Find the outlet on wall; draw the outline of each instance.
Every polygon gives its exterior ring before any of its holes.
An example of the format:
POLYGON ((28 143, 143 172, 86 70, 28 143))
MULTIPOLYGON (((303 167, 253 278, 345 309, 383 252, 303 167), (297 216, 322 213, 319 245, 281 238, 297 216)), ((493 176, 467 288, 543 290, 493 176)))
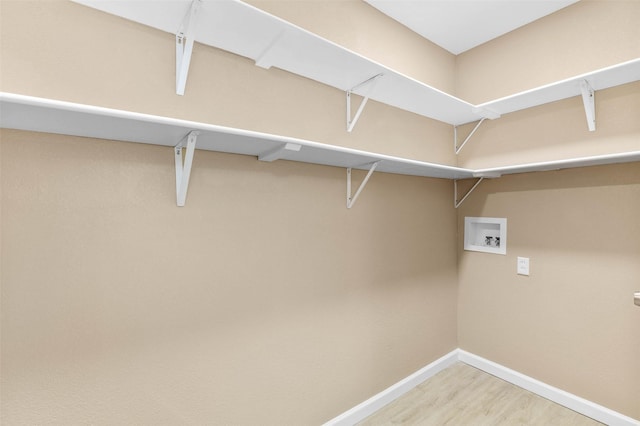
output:
POLYGON ((517 274, 522 275, 529 276, 529 261, 530 259, 526 257, 518 257, 517 260, 517 274))

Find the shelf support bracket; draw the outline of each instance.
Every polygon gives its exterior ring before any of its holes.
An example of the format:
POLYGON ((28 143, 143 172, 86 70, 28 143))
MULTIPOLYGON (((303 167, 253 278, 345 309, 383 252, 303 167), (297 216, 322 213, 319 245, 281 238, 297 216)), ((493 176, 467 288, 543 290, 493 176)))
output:
POLYGON ((583 102, 585 110, 588 127, 589 131, 593 132, 596 130, 595 107, 595 92, 590 85, 586 79, 581 82, 581 89, 583 102))
POLYGON ((196 17, 200 8, 201 0, 193 0, 184 18, 176 35, 176 93, 179 95, 184 95, 189 68, 193 47, 196 24, 196 17))
POLYGON ((454 126, 454 147, 456 155, 461 151, 464 146, 487 118, 485 117, 478 122, 474 128, 470 133, 464 140, 460 146, 457 145, 458 141, 457 132, 457 127, 459 126, 454 126))
POLYGON ((346 109, 347 131, 351 132, 359 119, 362 112, 369 98, 368 94, 369 94, 375 85, 374 83, 378 80, 378 78, 384 75, 380 73, 361 83, 346 91, 346 109), (366 85, 369 85, 367 92, 362 101, 352 120, 351 116, 351 94, 356 90, 366 85))
POLYGON ((186 197, 190 176, 195 148, 198 135, 201 133, 197 131, 191 131, 186 138, 186 148, 184 145, 184 140, 174 147, 176 174, 176 184, 177 206, 181 207, 185 205, 186 197), (183 148, 187 149, 183 157, 183 148))
POLYGON ((260 161, 271 162, 281 159, 287 151, 294 152, 300 152, 302 145, 288 142, 283 145, 277 147, 273 149, 267 151, 259 155, 258 158, 260 161))
POLYGON ((454 207, 457 209, 478 186, 485 178, 481 176, 478 180, 464 196, 458 202, 458 189, 457 184, 458 180, 454 180, 454 207))
POLYGON ((366 185, 368 181, 380 162, 381 161, 377 161, 372 163, 370 168, 365 178, 356 191, 355 195, 351 196, 351 174, 352 168, 347 168, 347 207, 348 209, 352 208, 360 194, 366 185))

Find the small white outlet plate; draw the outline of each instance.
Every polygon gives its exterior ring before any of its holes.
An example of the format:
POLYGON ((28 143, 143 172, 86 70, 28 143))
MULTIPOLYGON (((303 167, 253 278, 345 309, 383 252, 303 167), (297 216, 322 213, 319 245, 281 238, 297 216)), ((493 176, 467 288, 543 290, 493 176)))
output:
POLYGON ((529 260, 531 259, 524 257, 518 257, 517 260, 517 274, 522 275, 529 276, 529 260))

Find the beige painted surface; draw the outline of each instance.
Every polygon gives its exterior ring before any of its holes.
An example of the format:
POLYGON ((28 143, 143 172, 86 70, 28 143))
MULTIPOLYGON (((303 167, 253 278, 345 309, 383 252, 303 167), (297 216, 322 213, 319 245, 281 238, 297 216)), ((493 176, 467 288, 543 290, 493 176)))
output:
MULTIPOLYGON (((640 311, 632 303, 632 295, 640 281, 640 163, 512 176, 483 182, 458 210, 459 272, 459 346, 464 349, 632 417, 640 419, 640 311), (504 217, 508 218, 507 257, 462 251, 464 216, 504 217), (516 256, 531 257, 531 276, 527 278, 516 275, 516 256)), ((457 57, 457 95, 472 102, 482 102, 611 65, 640 57, 640 2, 630 1, 583 1, 457 57)), ((477 168, 640 150, 640 86, 638 82, 596 92, 596 132, 588 132, 581 97, 576 97, 505 116, 483 124, 459 155, 459 165, 477 168)))
POLYGON ((583 0, 544 18, 462 54, 456 57, 456 92, 459 97, 473 103, 481 103, 523 91, 640 57, 640 27, 637 22, 640 17, 640 2, 633 0, 583 0))
MULTIPOLYGON (((456 163, 451 146, 453 131, 451 126, 375 102, 369 102, 354 131, 350 134, 345 131, 345 93, 341 91, 274 68, 266 70, 254 65, 253 61, 200 44, 195 44, 185 96, 175 95, 175 36, 73 3, 58 1, 2 1, 0 19, 2 68, 0 86, 1 91, 58 99, 192 120, 308 139, 324 143, 448 164, 456 163), (27 37, 24 28, 30 28, 27 37)), ((396 56, 413 56, 410 51, 395 49, 396 56)))
POLYGON ((640 419, 640 311, 633 303, 633 292, 638 290, 640 278, 640 162, 625 165, 596 167, 564 171, 517 175, 483 182, 458 211, 459 279, 459 343, 461 348, 629 416, 640 419), (507 217, 507 256, 463 251, 464 216, 507 217), (530 257, 530 277, 516 275, 517 256, 530 257))
POLYGON ((172 150, 168 148, 3 130, 2 137, 2 424, 316 424, 326 421, 456 348, 456 282, 455 215, 450 200, 450 182, 376 173, 352 210, 345 208, 345 170, 290 162, 262 163, 251 157, 197 151, 186 207, 176 208, 172 150))
MULTIPOLYGON (((330 419, 457 347, 455 221, 449 182, 375 174, 352 211, 345 208, 345 170, 299 164, 258 162, 253 158, 197 152, 186 208, 175 208, 173 152, 166 148, 6 131, 2 132, 2 170, 2 417, 7 424, 81 423, 200 424, 314 424, 330 419)), ((9 92, 104 106, 281 134, 389 154, 453 164, 451 127, 370 101, 353 134, 344 131, 344 93, 275 69, 263 70, 248 60, 196 44, 185 97, 174 95, 174 37, 67 1, 0 1, 0 89, 9 92)))

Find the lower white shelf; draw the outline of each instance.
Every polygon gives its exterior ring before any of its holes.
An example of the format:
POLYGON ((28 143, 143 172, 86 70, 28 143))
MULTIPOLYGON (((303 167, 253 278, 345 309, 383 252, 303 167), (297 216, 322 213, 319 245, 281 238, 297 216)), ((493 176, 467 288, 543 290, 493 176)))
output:
POLYGON ((0 92, 0 127, 15 129, 167 146, 174 147, 192 131, 199 131, 197 149, 254 156, 267 156, 288 144, 301 145, 299 150, 281 149, 278 159, 332 166, 368 170, 372 163, 379 162, 376 171, 389 173, 450 179, 464 179, 473 177, 473 172, 467 169, 368 152, 289 137, 178 119, 61 101, 0 92))
MULTIPOLYGON (((9 93, 0 92, 0 128, 4 128, 159 145, 170 147, 176 146, 192 132, 198 132, 197 149, 254 156, 267 161, 279 159, 346 168, 369 170, 375 162, 377 172, 458 180, 476 177, 495 178, 508 174, 555 170, 579 167, 640 161, 640 150, 602 155, 481 169, 470 169, 420 161, 353 149, 295 138, 166 117, 9 93)), ((507 243, 502 239, 500 245, 507 243)))

